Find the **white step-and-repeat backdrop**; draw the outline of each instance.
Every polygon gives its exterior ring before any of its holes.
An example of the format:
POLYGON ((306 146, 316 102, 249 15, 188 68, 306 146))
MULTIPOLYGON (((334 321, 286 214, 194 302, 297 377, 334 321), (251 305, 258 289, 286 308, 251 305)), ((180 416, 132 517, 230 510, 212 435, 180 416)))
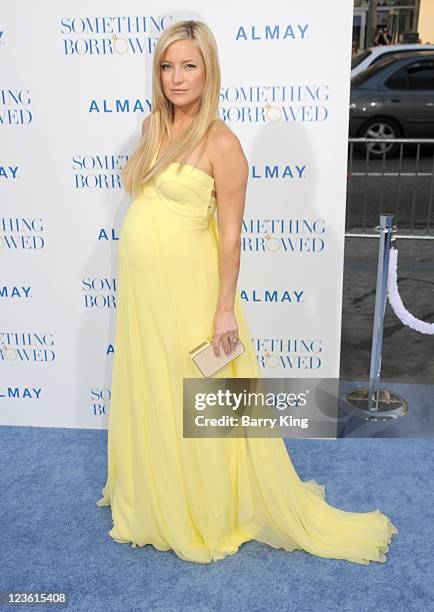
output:
POLYGON ((91 428, 103 428, 107 426, 116 308, 117 249, 119 229, 131 199, 122 191, 119 172, 139 140, 142 120, 151 110, 151 67, 153 50, 160 33, 175 21, 188 18, 207 22, 217 39, 222 72, 220 115, 241 140, 250 165, 242 241, 242 261, 238 285, 251 329, 252 339, 264 377, 339 377, 352 14, 352 3, 341 0, 331 5, 313 0, 298 2, 236 3, 193 1, 187 6, 157 2, 70 1, 42 2, 9 3, 2 8, 0 28, 0 263, 0 420, 2 424, 91 428))

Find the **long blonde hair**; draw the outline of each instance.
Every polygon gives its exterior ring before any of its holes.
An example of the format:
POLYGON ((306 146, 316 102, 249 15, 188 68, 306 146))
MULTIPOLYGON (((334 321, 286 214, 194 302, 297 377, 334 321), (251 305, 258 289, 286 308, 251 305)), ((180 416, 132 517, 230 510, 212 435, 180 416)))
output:
POLYGON ((150 116, 149 127, 142 136, 139 145, 129 158, 122 171, 123 187, 133 197, 149 179, 179 157, 185 161, 191 151, 195 149, 206 135, 212 123, 219 118, 218 111, 221 77, 216 41, 209 27, 203 22, 191 20, 184 20, 175 23, 165 30, 159 38, 155 48, 153 59, 152 111, 150 116), (156 164, 152 165, 160 143, 166 136, 171 137, 171 126, 174 115, 174 104, 164 95, 160 75, 160 67, 163 55, 168 46, 176 41, 191 39, 201 53, 205 67, 205 78, 200 108, 194 120, 173 145, 169 147, 156 164))

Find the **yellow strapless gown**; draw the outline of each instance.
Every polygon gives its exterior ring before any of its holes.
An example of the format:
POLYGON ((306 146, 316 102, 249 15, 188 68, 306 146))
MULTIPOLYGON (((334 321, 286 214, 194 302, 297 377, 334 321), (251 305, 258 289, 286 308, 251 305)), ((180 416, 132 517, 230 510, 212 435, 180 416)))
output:
MULTIPOLYGON (((253 539, 290 551, 301 549, 318 556, 367 564, 371 561, 385 562, 392 535, 398 531, 389 518, 378 510, 363 513, 343 511, 325 502, 325 487, 314 480, 301 481, 293 466, 282 438, 182 438, 183 377, 199 378, 201 374, 187 353, 213 333, 212 323, 218 296, 218 228, 215 216, 214 179, 196 167, 172 163, 144 186, 139 196, 133 200, 122 225, 118 247, 118 277, 116 329, 108 433, 108 474, 98 506, 111 506, 113 526, 108 533, 116 542, 140 546, 151 544, 160 551, 172 550, 183 560, 200 563, 216 561, 236 552, 241 544, 253 539)), ((261 377, 238 291, 235 305, 240 337, 246 348, 244 353, 218 373, 218 377, 261 377)))

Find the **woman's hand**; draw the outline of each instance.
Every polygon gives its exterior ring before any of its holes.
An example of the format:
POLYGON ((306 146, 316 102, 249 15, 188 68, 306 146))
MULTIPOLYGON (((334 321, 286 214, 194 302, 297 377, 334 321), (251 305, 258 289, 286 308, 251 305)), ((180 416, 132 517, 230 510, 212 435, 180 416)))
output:
POLYGON ((228 309, 223 311, 217 310, 215 314, 213 322, 214 330, 213 342, 214 348, 214 354, 219 357, 220 353, 220 341, 223 345, 223 348, 226 355, 230 354, 235 348, 239 342, 238 331, 238 327, 235 315, 233 309, 228 309))

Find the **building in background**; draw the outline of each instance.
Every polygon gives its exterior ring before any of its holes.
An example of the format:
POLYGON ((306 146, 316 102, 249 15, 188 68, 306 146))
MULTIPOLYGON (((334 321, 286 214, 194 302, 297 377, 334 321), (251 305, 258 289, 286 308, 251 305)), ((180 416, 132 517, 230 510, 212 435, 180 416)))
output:
POLYGON ((419 17, 419 21, 418 26, 419 36, 422 42, 434 44, 434 0, 420 0, 419 17))
POLYGON ((419 42, 428 43, 434 43, 434 0, 354 0, 353 29, 353 52, 362 50, 370 46, 368 33, 369 21, 369 10, 374 11, 371 22, 375 30, 372 34, 372 40, 379 28, 387 26, 391 39, 391 44, 419 42))

